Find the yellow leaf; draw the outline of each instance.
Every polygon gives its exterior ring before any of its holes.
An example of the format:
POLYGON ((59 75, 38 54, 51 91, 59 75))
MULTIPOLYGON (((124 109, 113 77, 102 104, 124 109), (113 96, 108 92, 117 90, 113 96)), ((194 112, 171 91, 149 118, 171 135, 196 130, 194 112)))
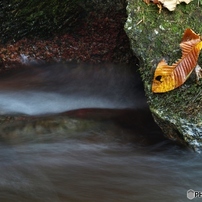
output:
POLYGON ((182 50, 182 58, 180 59, 175 63, 170 66, 163 60, 159 63, 155 71, 152 86, 152 92, 157 93, 163 93, 174 89, 178 87, 184 83, 197 65, 197 62, 200 51, 202 48, 202 42, 199 35, 194 32, 190 29, 186 29, 181 42, 180 46, 182 50))

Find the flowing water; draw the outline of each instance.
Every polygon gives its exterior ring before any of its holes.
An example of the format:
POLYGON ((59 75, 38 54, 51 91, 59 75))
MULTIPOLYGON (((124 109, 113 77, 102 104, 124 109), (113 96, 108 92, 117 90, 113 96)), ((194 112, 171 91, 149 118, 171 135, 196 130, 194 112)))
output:
MULTIPOLYGON (((119 68, 107 67, 101 70, 95 67, 83 68, 71 66, 53 67, 35 67, 7 73, 0 80, 0 111, 2 115, 13 115, 18 116, 17 120, 2 124, 0 131, 0 202, 11 202, 15 201, 24 202, 100 202, 173 201, 188 201, 186 194, 189 189, 202 191, 202 165, 200 156, 165 138, 153 121, 147 106, 140 80, 133 71, 119 68), (34 118, 29 116, 34 114, 34 118), (58 114, 66 111, 66 113, 58 114)), ((192 201, 199 201, 202 199, 195 199, 192 201)))

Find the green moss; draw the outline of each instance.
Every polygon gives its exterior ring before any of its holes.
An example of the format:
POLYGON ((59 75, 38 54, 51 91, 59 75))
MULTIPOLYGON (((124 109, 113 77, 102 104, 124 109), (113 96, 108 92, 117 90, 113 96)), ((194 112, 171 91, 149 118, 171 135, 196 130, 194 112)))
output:
POLYGON ((51 36, 55 33, 65 32, 71 30, 76 27, 80 25, 82 20, 84 20, 90 11, 97 12, 95 11, 101 12, 99 11, 105 12, 109 9, 119 10, 125 8, 125 0, 73 0, 65 0, 61 1, 55 0, 5 0, 0 2, 0 25, 1 23, 0 31, 0 42, 4 43, 10 40, 14 41, 22 38, 23 37, 39 37, 46 38, 51 36))
POLYGON ((8 40, 16 40, 25 36, 35 36, 46 37, 51 36, 53 32, 58 31, 65 27, 67 29, 71 28, 77 20, 80 14, 81 9, 77 6, 78 0, 73 1, 67 0, 63 1, 51 0, 46 0, 42 1, 38 0, 28 0, 30 1, 22 0, 5 0, 0 3, 1 10, 0 15, 3 16, 0 21, 1 25, 0 32, 1 36, 0 37, 1 42, 5 42, 8 40))

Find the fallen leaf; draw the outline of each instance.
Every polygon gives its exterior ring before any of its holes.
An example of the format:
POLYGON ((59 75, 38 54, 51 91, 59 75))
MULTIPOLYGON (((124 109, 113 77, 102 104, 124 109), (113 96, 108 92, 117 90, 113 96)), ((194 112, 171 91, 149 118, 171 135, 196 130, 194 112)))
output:
POLYGON ((187 4, 191 2, 192 1, 194 0, 142 0, 146 3, 149 4, 149 2, 154 2, 152 3, 157 4, 158 8, 161 3, 164 7, 165 7, 170 11, 174 11, 178 3, 179 4, 183 2, 185 2, 187 4))
POLYGON ((165 7, 170 11, 174 11, 178 3, 179 4, 183 2, 185 2, 187 4, 191 2, 193 0, 159 0, 159 3, 160 1, 163 5, 165 7))
POLYGON ((182 50, 182 58, 180 59, 175 63, 170 66, 167 64, 165 60, 160 61, 155 71, 152 86, 152 92, 157 93, 162 93, 173 90, 174 89, 180 86, 185 82, 197 65, 197 62, 200 51, 202 48, 202 41, 199 35, 194 32, 190 29, 186 29, 183 36, 182 41, 180 44, 180 46, 182 50))

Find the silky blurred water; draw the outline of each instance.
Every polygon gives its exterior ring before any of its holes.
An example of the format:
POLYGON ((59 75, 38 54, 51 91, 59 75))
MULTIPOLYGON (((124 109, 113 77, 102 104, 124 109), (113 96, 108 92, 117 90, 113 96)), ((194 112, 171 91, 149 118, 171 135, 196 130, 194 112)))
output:
POLYGON ((0 115, 19 113, 30 115, 35 115, 57 113, 80 108, 106 108, 113 109, 136 108, 141 108, 146 106, 146 101, 140 79, 135 69, 122 66, 104 65, 92 65, 80 64, 80 65, 71 63, 67 65, 62 64, 54 65, 44 65, 20 68, 16 70, 12 70, 0 75, 0 115))
POLYGON ((2 143, 0 149, 0 180, 0 201, 83 201, 89 202, 100 201, 118 201, 122 202, 135 201, 189 201, 186 197, 186 193, 190 188, 196 190, 201 190, 201 179, 202 175, 201 170, 202 165, 200 156, 189 152, 173 144, 169 144, 165 141, 151 146, 141 146, 137 143, 129 143, 125 144, 113 142, 99 142, 94 143, 83 140, 73 139, 69 140, 68 138, 61 141, 49 142, 45 143, 39 141, 35 143, 24 142, 23 144, 10 144, 2 143))
MULTIPOLYGON (((23 71, 19 74, 9 74, 0 80, 0 106, 2 114, 25 115, 38 115, 33 120, 29 116, 22 119, 1 125, 0 132, 0 202, 11 202, 15 201, 24 202, 111 202, 180 201, 188 201, 186 194, 189 189, 202 191, 202 167, 201 156, 165 138, 160 130, 155 124, 148 109, 140 81, 129 73, 123 73, 114 69, 112 74, 108 74, 108 68, 103 72, 92 70, 87 71, 88 76, 82 71, 83 76, 77 76, 77 69, 66 70, 60 74, 51 70, 23 71), (61 116, 57 113, 69 110, 76 110, 61 116), (95 109, 87 110, 98 107, 99 111, 95 109)), ((195 199, 192 201, 199 201, 202 199, 195 199)))

